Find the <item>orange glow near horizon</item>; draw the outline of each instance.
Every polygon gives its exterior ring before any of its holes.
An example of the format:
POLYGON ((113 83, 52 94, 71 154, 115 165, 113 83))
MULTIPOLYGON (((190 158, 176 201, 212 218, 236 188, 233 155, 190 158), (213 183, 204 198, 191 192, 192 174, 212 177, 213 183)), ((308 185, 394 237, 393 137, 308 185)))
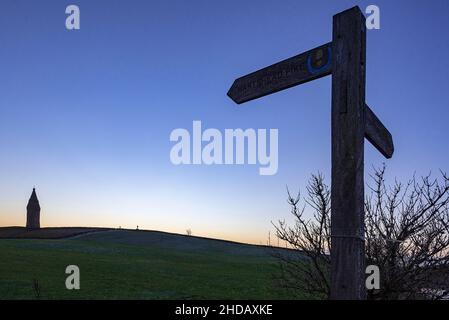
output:
MULTIPOLYGON (((95 188, 96 192, 86 192, 79 186, 72 184, 64 189, 48 188, 41 187, 36 189, 41 208, 40 227, 94 227, 117 228, 135 230, 138 225, 140 230, 156 230, 170 233, 185 234, 189 228, 194 236, 212 238, 251 244, 267 244, 268 238, 268 233, 272 228, 270 220, 277 217, 271 213, 276 211, 266 206, 265 216, 255 220, 250 219, 254 209, 244 201, 229 202, 224 206, 216 206, 216 203, 222 203, 221 192, 212 193, 205 200, 202 196, 209 187, 204 187, 200 190, 181 188, 182 191, 175 201, 169 196, 169 192, 161 185, 156 189, 140 188, 136 187, 128 188, 121 187, 95 188)), ((2 195, 4 199, 0 208, 0 227, 26 225, 26 204, 31 193, 28 188, 24 188, 20 194, 10 194, 8 189, 2 195)))

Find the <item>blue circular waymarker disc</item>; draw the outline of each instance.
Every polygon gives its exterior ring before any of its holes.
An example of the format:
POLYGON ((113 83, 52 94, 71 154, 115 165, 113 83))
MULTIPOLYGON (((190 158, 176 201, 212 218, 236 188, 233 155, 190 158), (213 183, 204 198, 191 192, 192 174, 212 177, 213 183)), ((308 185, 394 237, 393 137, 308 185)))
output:
POLYGON ((318 68, 314 67, 312 64, 312 54, 316 52, 315 51, 310 54, 307 59, 307 64, 308 70, 311 74, 315 74, 320 72, 326 69, 330 66, 331 60, 331 48, 329 47, 328 46, 327 51, 328 55, 326 64, 318 68))

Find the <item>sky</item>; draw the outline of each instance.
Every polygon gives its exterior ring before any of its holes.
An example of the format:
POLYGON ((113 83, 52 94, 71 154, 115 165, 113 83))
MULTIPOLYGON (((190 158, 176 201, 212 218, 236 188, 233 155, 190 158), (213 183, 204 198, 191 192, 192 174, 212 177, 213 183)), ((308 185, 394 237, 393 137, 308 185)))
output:
POLYGON ((332 15, 356 5, 364 11, 370 3, 380 7, 380 30, 367 30, 367 60, 366 101, 393 135, 395 150, 394 158, 387 160, 367 142, 365 146, 365 170, 367 183, 372 169, 387 163, 387 179, 404 181, 412 176, 449 170, 448 126, 449 112, 449 2, 445 0, 417 1, 240 0, 62 1, 1 0, 0 5, 0 89, 0 226, 25 225, 26 205, 34 185, 41 202, 41 226, 98 226, 147 229, 184 233, 189 229, 196 235, 254 243, 266 243, 273 222, 283 218, 292 222, 286 200, 286 188, 304 191, 311 174, 321 172, 330 184, 330 125, 331 77, 327 77, 238 106, 225 96, 234 79, 332 40, 332 15), (184 128, 191 132, 193 120, 200 120, 204 129, 279 129, 279 167, 276 175, 259 176, 258 165, 172 165, 170 151, 174 144, 169 138, 173 129, 184 128), (80 30, 67 30, 65 8, 71 4, 79 5, 81 16, 80 30))

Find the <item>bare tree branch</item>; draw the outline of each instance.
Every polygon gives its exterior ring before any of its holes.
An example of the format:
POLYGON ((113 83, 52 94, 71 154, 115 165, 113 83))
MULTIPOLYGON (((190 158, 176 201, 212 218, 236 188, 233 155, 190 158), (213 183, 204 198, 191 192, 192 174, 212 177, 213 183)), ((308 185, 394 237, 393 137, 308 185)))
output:
MULTIPOLYGON (((411 180, 404 184, 397 181, 389 188, 385 183, 385 166, 375 170, 371 176, 373 184, 368 186, 371 193, 365 198, 366 246, 366 263, 379 266, 381 274, 381 289, 368 292, 369 299, 442 299, 449 297, 449 177, 440 170, 440 179, 432 179, 431 174, 416 180, 415 174, 411 180)), ((331 212, 330 191, 321 174, 312 175, 307 188, 307 199, 301 199, 300 193, 293 198, 287 187, 288 201, 296 223, 290 227, 283 220, 274 225, 277 236, 288 243, 301 253, 300 258, 278 254, 282 272, 280 283, 286 288, 305 294, 310 298, 328 297, 330 288, 329 284, 330 256, 330 216, 331 212), (304 218, 305 209, 311 210, 311 219, 304 218)))

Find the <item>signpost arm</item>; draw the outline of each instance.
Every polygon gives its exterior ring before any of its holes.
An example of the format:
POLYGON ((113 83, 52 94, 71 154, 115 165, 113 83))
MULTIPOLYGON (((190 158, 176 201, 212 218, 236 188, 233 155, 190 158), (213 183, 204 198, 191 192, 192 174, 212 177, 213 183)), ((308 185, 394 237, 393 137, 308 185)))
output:
POLYGON ((365 136, 372 145, 381 153, 388 159, 390 159, 394 152, 394 146, 392 137, 391 133, 387 130, 383 124, 369 107, 365 104, 365 136))
POLYGON ((331 203, 332 207, 331 222, 331 299, 365 299, 364 271, 365 267, 364 246, 364 140, 365 130, 365 69, 366 35, 365 19, 358 6, 338 14, 333 17, 332 66, 332 181, 331 203))

